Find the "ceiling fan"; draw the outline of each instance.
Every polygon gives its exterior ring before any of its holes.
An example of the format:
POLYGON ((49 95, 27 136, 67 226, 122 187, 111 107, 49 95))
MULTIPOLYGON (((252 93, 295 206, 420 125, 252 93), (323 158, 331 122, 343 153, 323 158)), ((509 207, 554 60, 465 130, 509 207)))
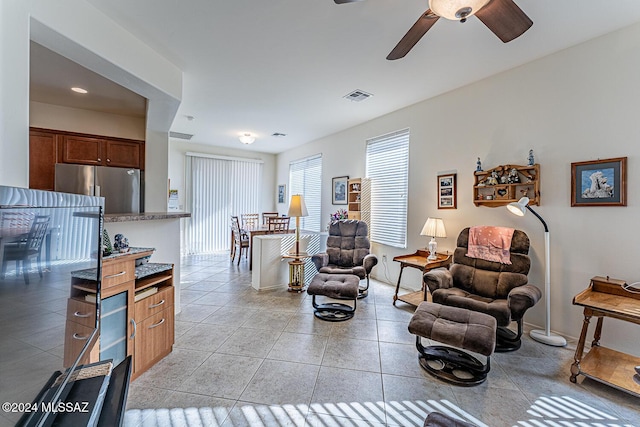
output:
MULTIPOLYGON (((532 26, 533 22, 512 0, 429 0, 429 8, 421 16, 389 54, 386 59, 391 60, 399 59, 405 56, 434 24, 441 17, 452 20, 457 20, 464 23, 468 17, 475 15, 497 36, 506 43, 520 36, 532 26)), ((362 0, 333 0, 338 4, 356 2, 362 0)))

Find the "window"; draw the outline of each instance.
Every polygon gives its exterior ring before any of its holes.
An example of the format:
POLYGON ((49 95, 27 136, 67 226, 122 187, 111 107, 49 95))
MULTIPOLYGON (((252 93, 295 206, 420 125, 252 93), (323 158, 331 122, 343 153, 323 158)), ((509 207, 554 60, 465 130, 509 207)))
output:
POLYGON ((409 157, 409 128, 367 140, 366 153, 366 176, 371 179, 371 216, 370 233, 372 241, 393 247, 406 248, 408 175, 409 157))
POLYGON ((306 217, 300 217, 300 223, 301 229, 317 232, 321 232, 321 189, 322 167, 322 159, 321 155, 317 155, 294 161, 290 163, 289 174, 289 181, 290 195, 299 194, 303 195, 304 199, 309 215, 306 217))
POLYGON ((203 154, 187 153, 187 205, 190 209, 191 217, 187 222, 185 235, 186 252, 190 254, 209 253, 228 250, 231 242, 230 231, 231 216, 246 213, 259 213, 260 193, 263 165, 261 161, 248 160, 219 156, 208 156, 203 154))

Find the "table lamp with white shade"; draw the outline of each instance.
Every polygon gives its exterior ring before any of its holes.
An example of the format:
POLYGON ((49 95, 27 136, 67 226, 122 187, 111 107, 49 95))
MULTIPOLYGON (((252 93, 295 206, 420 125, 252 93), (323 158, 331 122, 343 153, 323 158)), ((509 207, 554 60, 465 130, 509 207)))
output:
POLYGON ((527 197, 523 197, 517 202, 513 202, 507 205, 507 209, 512 213, 518 216, 524 216, 528 210, 534 214, 543 224, 545 232, 545 305, 546 309, 545 330, 530 330, 530 336, 535 340, 553 346, 566 346, 567 343, 564 337, 550 333, 550 254, 549 231, 548 226, 541 216, 528 205, 530 199, 527 197))
POLYGON ((433 218, 429 217, 425 223, 420 234, 421 235, 428 236, 432 237, 428 244, 429 255, 426 260, 432 261, 437 259, 437 243, 435 239, 436 237, 441 238, 446 238, 446 232, 444 224, 442 218, 433 218))
POLYGON ((299 229, 300 231, 300 217, 309 216, 308 212, 303 196, 299 194, 291 195, 291 199, 288 211, 288 217, 296 217, 296 225, 295 256, 300 254, 299 248, 300 238, 299 229))

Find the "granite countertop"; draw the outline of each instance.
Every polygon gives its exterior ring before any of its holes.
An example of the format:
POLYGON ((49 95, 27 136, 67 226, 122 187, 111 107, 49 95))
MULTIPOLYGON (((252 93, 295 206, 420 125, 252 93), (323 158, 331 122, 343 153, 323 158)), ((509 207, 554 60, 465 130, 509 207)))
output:
POLYGON ((146 212, 142 213, 130 213, 108 214, 104 214, 104 222, 107 223, 141 221, 154 220, 175 219, 191 217, 191 214, 187 212, 146 212))

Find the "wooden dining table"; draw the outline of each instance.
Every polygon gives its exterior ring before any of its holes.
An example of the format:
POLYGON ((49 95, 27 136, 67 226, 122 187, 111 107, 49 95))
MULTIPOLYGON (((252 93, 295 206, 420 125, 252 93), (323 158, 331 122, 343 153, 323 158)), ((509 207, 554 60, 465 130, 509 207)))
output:
MULTIPOLYGON (((249 269, 252 270, 252 258, 253 240, 255 236, 260 235, 264 235, 271 234, 268 225, 256 225, 258 226, 244 228, 240 230, 247 233, 249 237, 249 269)), ((291 229, 281 234, 290 234, 295 233, 295 229, 291 229)), ((231 245, 234 245, 233 230, 231 232, 231 245)))

